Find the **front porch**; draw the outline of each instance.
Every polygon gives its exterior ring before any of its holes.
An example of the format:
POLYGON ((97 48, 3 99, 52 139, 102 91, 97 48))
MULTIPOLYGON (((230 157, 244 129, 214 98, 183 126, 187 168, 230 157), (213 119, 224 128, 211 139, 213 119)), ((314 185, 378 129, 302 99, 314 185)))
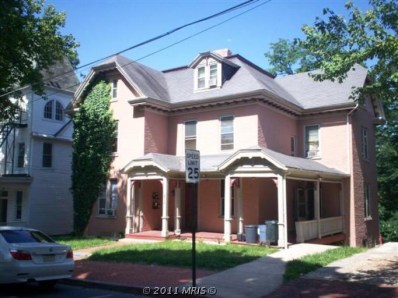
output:
MULTIPOLYGON (((188 232, 184 232, 178 235, 177 236, 174 232, 170 232, 167 238, 163 237, 160 230, 151 230, 142 232, 127 234, 125 236, 126 239, 144 240, 153 241, 164 241, 168 239, 192 240, 192 233, 188 232)), ((224 243, 224 234, 222 233, 200 231, 196 233, 195 237, 197 241, 207 242, 220 244, 224 243)), ((345 240, 345 234, 341 233, 336 234, 322 237, 322 238, 303 241, 303 242, 307 243, 329 245, 341 242, 345 240)), ((246 243, 246 241, 238 241, 238 234, 231 234, 231 244, 242 245, 258 245, 263 244, 259 242, 254 244, 252 243, 246 243)), ((288 238, 288 246, 298 243, 296 240, 296 236, 295 233, 289 233, 288 238)))

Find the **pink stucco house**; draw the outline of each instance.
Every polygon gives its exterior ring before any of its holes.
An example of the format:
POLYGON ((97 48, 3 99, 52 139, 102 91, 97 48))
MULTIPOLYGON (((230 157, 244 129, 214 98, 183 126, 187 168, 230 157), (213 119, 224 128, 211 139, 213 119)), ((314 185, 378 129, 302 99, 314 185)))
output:
POLYGON ((170 237, 190 230, 192 218, 191 205, 191 185, 185 183, 185 149, 200 150, 201 162, 200 182, 198 186, 198 231, 219 233, 227 243, 244 232, 246 225, 261 224, 268 220, 277 220, 278 246, 287 247, 288 243, 310 241, 331 236, 352 246, 375 245, 379 238, 375 150, 375 126, 383 121, 384 115, 379 99, 368 97, 359 105, 350 98, 352 87, 363 86, 367 80, 367 70, 358 65, 348 72, 346 80, 342 83, 328 81, 316 82, 306 73, 276 78, 248 60, 225 49, 199 54, 189 65, 164 71, 158 71, 119 55, 94 66, 76 93, 72 104, 77 109, 82 101, 83 90, 92 79, 100 75, 106 78, 112 86, 111 108, 118 123, 118 138, 107 186, 94 208, 92 217, 87 229, 87 234, 113 234, 124 233, 129 236, 147 231, 157 231, 159 237, 170 237))

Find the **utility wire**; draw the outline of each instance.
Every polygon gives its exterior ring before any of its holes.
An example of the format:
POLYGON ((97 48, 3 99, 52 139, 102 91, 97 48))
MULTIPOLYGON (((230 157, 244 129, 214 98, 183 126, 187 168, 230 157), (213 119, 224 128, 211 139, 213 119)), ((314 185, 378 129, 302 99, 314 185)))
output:
MULTIPOLYGON (((235 10, 246 6, 261 0, 248 0, 244 2, 229 8, 222 11, 201 19, 183 25, 152 38, 129 47, 125 49, 115 53, 80 66, 73 70, 48 78, 42 82, 50 81, 58 77, 68 74, 97 63, 116 55, 118 55, 131 50, 142 46, 172 34, 184 28, 212 19, 235 10)), ((11 94, 15 92, 20 91, 29 86, 30 85, 18 88, 0 95, 0 98, 11 94)))
MULTIPOLYGON (((127 63, 119 66, 122 68, 126 67, 131 64, 147 58, 174 46, 192 38, 210 30, 223 24, 229 21, 247 13, 251 11, 272 1, 273 0, 268 0, 264 2, 247 10, 246 10, 241 13, 231 17, 225 20, 214 25, 208 27, 202 30, 190 35, 189 36, 179 40, 179 41, 172 43, 158 50, 152 52, 139 58, 127 63)), ((45 95, 47 96, 51 96, 59 93, 62 91, 55 91, 55 92, 47 94, 45 95)), ((81 83, 66 87, 69 88, 75 87, 81 85, 79 84, 81 83)), ((99 61, 101 61, 110 57, 115 56, 113 55, 111 55, 99 61)), ((42 100, 39 98, 33 101, 40 100, 42 100)))

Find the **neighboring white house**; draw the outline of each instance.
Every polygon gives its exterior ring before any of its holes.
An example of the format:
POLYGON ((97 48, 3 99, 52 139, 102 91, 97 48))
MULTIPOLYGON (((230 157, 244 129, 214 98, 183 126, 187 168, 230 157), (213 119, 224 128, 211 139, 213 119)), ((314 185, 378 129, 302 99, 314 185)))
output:
POLYGON ((23 100, 18 101, 21 109, 17 118, 0 124, 0 225, 12 225, 36 228, 51 234, 61 234, 70 233, 73 228, 73 201, 70 189, 71 185, 71 170, 73 125, 69 116, 64 113, 65 108, 73 97, 73 92, 78 86, 79 82, 69 62, 65 61, 51 67, 45 74, 46 82, 46 98, 34 94, 29 87, 23 90, 23 100))

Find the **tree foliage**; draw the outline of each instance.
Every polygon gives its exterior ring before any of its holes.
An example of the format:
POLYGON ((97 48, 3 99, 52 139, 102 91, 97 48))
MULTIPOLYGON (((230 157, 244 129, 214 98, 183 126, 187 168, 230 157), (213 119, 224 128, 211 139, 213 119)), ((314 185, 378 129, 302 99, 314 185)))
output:
POLYGON ((279 39, 276 43, 271 43, 270 50, 264 54, 266 58, 268 58, 269 63, 272 67, 268 70, 271 74, 276 75, 288 75, 293 74, 299 72, 303 72, 307 71, 312 70, 311 66, 311 62, 313 58, 311 54, 300 46, 297 42, 297 40, 291 41, 287 39, 279 39))
POLYGON ((363 12, 351 2, 346 3, 346 7, 349 13, 348 21, 342 15, 337 15, 329 9, 324 9, 325 20, 317 17, 314 26, 304 26, 302 30, 306 38, 300 41, 300 46, 313 55, 312 65, 313 69, 322 69, 324 73, 315 75, 314 79, 321 80, 328 79, 342 81, 348 72, 356 63, 368 65, 372 82, 363 88, 358 90, 358 95, 365 94, 377 94, 387 103, 398 102, 398 4, 395 0, 370 0, 371 9, 363 12))
POLYGON ((75 49, 78 45, 71 35, 62 35, 59 30, 64 26, 66 17, 64 13, 57 12, 53 6, 48 6, 44 7, 44 0, 4 0, 0 2, 0 109, 2 112, 0 116, 0 121, 13 116, 15 112, 15 107, 9 97, 20 97, 20 92, 14 92, 22 87, 30 85, 36 94, 42 95, 44 91, 43 77, 41 71, 60 61, 67 56, 75 67, 78 63, 77 53, 75 49))
POLYGON ((107 178, 110 165, 112 158, 112 147, 116 132, 116 123, 112 117, 112 113, 109 109, 110 99, 110 85, 103 81, 89 85, 85 94, 85 98, 83 103, 73 118, 74 124, 73 156, 72 173, 72 187, 74 203, 74 230, 76 234, 83 234, 91 216, 93 206, 103 189, 107 178))

